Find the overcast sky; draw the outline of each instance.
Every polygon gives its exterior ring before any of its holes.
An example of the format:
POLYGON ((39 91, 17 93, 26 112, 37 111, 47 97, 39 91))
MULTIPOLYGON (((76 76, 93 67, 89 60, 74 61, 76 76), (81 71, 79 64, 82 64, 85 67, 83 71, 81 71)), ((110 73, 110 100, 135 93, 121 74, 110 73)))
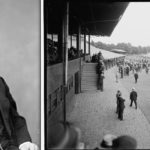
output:
POLYGON ((95 37, 91 39, 95 41, 100 41, 102 42, 111 44, 111 43, 115 44, 123 42, 126 43, 130 43, 134 46, 140 46, 138 45, 145 46, 150 46, 150 2, 132 2, 131 4, 130 2, 122 17, 120 21, 114 30, 111 36, 109 37, 95 37))

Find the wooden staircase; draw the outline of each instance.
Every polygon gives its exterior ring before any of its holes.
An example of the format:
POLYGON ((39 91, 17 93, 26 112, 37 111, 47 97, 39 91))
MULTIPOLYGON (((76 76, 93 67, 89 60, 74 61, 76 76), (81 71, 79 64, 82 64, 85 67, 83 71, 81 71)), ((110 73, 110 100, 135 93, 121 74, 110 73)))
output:
POLYGON ((85 63, 83 67, 81 81, 81 91, 84 92, 89 91, 93 91, 97 90, 97 80, 96 67, 97 63, 85 63))

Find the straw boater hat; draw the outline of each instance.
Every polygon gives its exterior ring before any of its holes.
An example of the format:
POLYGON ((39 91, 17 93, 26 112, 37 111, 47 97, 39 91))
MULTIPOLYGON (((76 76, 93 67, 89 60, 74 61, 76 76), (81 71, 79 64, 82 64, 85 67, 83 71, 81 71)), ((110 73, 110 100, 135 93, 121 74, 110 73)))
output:
POLYGON ((132 91, 135 91, 135 89, 136 88, 132 87, 132 91))
POLYGON ((113 140, 117 138, 117 136, 110 134, 106 134, 103 138, 102 143, 101 141, 101 146, 104 147, 112 147, 113 144, 113 140))

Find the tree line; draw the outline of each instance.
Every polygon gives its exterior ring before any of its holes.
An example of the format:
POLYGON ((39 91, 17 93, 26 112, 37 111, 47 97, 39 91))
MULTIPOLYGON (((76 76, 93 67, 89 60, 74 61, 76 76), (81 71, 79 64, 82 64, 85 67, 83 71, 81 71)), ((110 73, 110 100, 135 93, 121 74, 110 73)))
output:
POLYGON ((117 45, 113 44, 108 44, 98 41, 100 42, 97 42, 91 41, 91 45, 96 46, 94 47, 110 51, 113 49, 118 49, 123 50, 127 52, 127 54, 143 54, 150 53, 150 46, 142 47, 144 46, 139 46, 135 47, 137 46, 132 46, 131 43, 118 43, 117 45))

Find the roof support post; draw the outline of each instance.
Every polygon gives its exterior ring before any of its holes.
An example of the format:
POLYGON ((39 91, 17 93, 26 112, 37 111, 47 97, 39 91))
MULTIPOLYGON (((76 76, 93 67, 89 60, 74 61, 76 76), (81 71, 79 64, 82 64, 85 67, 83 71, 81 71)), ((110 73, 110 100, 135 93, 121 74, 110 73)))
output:
POLYGON ((64 40, 63 31, 63 20, 61 20, 61 24, 58 35, 58 53, 60 61, 62 62, 63 58, 63 49, 64 45, 63 47, 64 40))
POLYGON ((84 33, 84 60, 85 62, 86 52, 86 33, 84 33))
POLYGON ((78 58, 80 58, 79 63, 79 77, 78 86, 79 84, 78 90, 79 92, 78 93, 82 92, 81 91, 81 26, 79 23, 78 27, 77 40, 77 46, 78 54, 78 58))
POLYGON ((72 47, 72 35, 70 35, 70 47, 72 47))
POLYGON ((78 55, 78 59, 80 57, 81 43, 81 35, 80 31, 81 33, 80 28, 80 24, 78 27, 77 40, 77 47, 78 55))
POLYGON ((63 82, 64 92, 64 96, 63 111, 63 116, 64 114, 63 119, 65 123, 66 121, 66 96, 67 82, 68 78, 67 80, 68 74, 68 40, 69 24, 69 2, 67 1, 66 0, 64 9, 63 24, 63 36, 64 40, 63 47, 63 82))
POLYGON ((89 56, 91 54, 90 49, 90 33, 88 36, 89 41, 88 43, 89 45, 88 44, 89 48, 89 56))

